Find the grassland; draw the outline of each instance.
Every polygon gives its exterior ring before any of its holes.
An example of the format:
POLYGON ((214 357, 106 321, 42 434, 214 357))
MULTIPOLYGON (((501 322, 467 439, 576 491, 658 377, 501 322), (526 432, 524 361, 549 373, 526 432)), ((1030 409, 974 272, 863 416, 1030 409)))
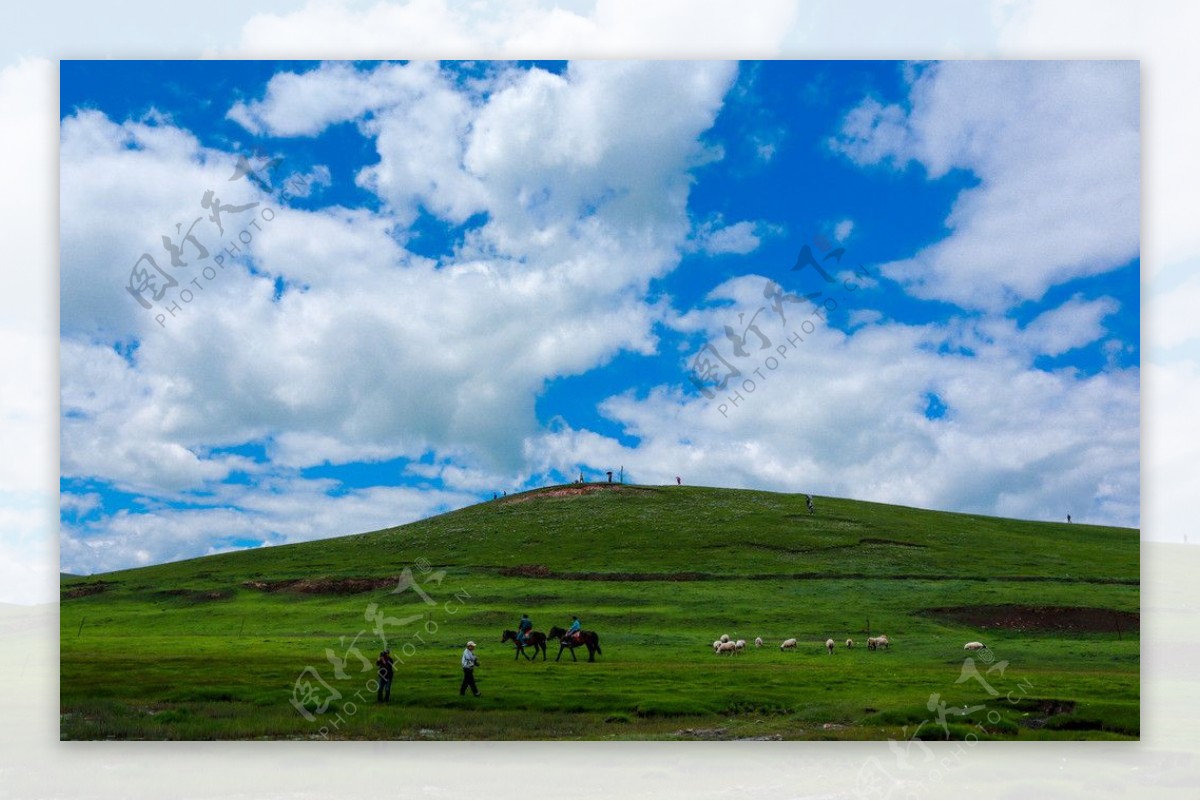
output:
POLYGON ((877 739, 922 736, 992 739, 1131 739, 1139 735, 1139 543, 1137 530, 999 519, 819 497, 810 516, 802 496, 688 487, 596 487, 588 494, 527 493, 386 530, 302 544, 246 551, 90 577, 63 577, 61 617, 61 736, 65 739, 411 738, 416 739, 720 739, 743 738, 877 739), (542 631, 577 614, 600 635, 603 652, 594 663, 569 659, 527 662, 498 641, 525 611, 542 631), (400 660, 390 705, 375 704, 370 671, 348 648, 353 645, 372 663, 385 638, 400 660), (466 639, 478 641, 480 698, 458 696, 459 656, 466 639), (988 606, 1025 606, 1039 625, 1004 626, 1003 613, 953 616, 928 610, 988 606), (710 645, 721 633, 769 644, 733 657, 715 656, 710 645), (324 681, 302 715, 292 704, 297 681, 309 667, 324 681), (991 651, 973 662, 980 676, 965 675, 963 642, 982 639, 991 651), (1062 607, 1091 609, 1084 628, 1063 629, 1062 607), (888 651, 862 648, 869 628, 894 642, 888 651), (406 567, 420 588, 394 592, 406 567), (777 644, 791 636, 801 642, 796 652, 781 652, 777 644), (832 656, 823 649, 827 636, 839 642, 832 656), (329 656, 345 661, 340 676, 329 656))

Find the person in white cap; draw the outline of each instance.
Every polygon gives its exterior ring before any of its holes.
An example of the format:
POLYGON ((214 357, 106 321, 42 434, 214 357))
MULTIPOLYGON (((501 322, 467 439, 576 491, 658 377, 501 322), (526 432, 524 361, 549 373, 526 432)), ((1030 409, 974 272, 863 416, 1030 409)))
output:
POLYGON ((474 677, 474 669, 479 665, 479 661, 474 652, 476 645, 473 641, 468 641, 461 660, 464 675, 460 690, 460 696, 464 694, 469 686, 476 697, 481 695, 476 685, 474 677))

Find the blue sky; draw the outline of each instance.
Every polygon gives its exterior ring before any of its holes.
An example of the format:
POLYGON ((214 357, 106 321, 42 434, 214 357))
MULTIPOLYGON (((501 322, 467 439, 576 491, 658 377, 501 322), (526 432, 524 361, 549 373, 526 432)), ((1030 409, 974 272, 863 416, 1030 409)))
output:
POLYGON ((1136 62, 473 62, 92 62, 61 62, 61 195, 62 569, 86 573, 390 526, 521 489, 624 468, 629 479, 823 494, 1017 517, 1139 526, 1139 76, 1136 62), (162 269, 135 300, 131 272, 145 253, 162 269), (833 281, 795 263, 805 245, 820 258, 833 281), (208 190, 220 199, 223 233, 201 201, 208 190), (237 169, 239 155, 262 174, 256 184, 237 169), (172 266, 164 234, 180 247, 181 266, 172 266), (720 368, 697 385, 701 357, 720 368), (782 319, 763 290, 783 293, 782 319))

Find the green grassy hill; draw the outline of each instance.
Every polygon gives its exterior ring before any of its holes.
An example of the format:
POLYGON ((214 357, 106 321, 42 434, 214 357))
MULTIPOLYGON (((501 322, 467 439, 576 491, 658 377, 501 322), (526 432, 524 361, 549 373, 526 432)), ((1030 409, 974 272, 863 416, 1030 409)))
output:
POLYGON ((61 582, 62 732, 63 738, 608 738, 905 738, 920 725, 940 738, 1126 738, 1138 736, 1139 535, 1136 530, 1009 520, 817 497, 815 515, 806 510, 804 496, 708 488, 586 485, 538 490, 369 534, 227 554, 61 582), (518 662, 499 637, 525 611, 542 631, 577 614, 602 637, 597 661, 559 662, 518 662), (400 659, 391 705, 376 705, 370 689, 373 662, 385 639, 400 659), (479 642, 481 699, 458 697, 459 655, 467 638, 479 642), (721 634, 768 643, 733 656, 716 656, 710 644, 721 634), (972 639, 989 646, 966 670, 963 644, 972 639), (890 650, 867 651, 867 628, 892 640, 890 650), (317 691, 296 709, 298 678, 317 691), (419 587, 395 592, 405 567, 419 587), (785 638, 798 638, 796 652, 778 649, 785 638), (827 637, 839 643, 832 656, 824 650, 827 637))

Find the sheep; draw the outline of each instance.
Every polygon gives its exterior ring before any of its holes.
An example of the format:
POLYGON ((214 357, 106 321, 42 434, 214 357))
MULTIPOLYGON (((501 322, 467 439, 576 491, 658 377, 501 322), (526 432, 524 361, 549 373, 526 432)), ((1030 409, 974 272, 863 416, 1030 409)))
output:
POLYGON ((761 637, 756 637, 755 640, 755 647, 760 649, 763 645, 763 641, 761 637))
POLYGON ((736 650, 736 643, 727 641, 725 642, 721 642, 716 653, 720 654, 723 653, 734 654, 736 650))
POLYGON ((746 646, 746 642, 743 638, 736 641, 735 646, 736 651, 742 651, 746 646))
POLYGON ((790 638, 782 642, 780 647, 781 651, 787 649, 795 649, 797 646, 797 640, 794 638, 790 638))
POLYGON ((984 649, 986 647, 983 643, 976 641, 965 643, 964 648, 965 650, 976 651, 984 649))
POLYGON ((720 637, 720 642, 724 643, 729 642, 730 639, 728 634, 722 634, 720 637))
POLYGON ((854 647, 854 640, 848 638, 846 641, 845 646, 848 650, 854 647))
POLYGON ((826 639, 825 645, 828 653, 833 654, 835 646, 835 642, 832 638, 826 639))
POLYGON ((867 641, 869 650, 877 650, 879 647, 890 648, 890 642, 885 634, 878 637, 869 637, 867 641))
POLYGON ((713 642, 713 647, 714 651, 719 652, 720 644, 721 646, 721 641, 718 639, 713 642))

